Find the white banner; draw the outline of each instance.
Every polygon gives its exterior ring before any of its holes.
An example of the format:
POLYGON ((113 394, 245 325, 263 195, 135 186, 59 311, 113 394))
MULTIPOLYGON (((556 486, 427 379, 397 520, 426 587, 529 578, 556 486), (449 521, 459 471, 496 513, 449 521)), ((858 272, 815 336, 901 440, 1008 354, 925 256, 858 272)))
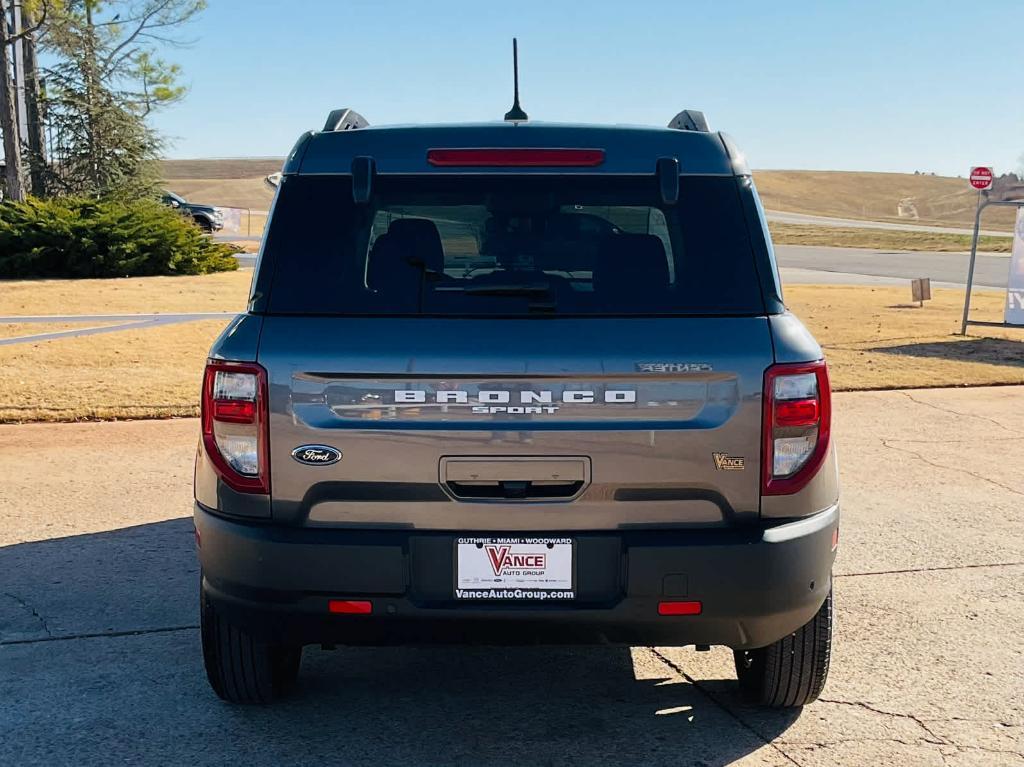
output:
POLYGON ((242 210, 237 208, 220 207, 223 215, 223 226, 222 233, 226 233, 237 234, 241 232, 241 220, 242 210))
POLYGON ((1007 299, 1004 320, 1007 324, 1024 325, 1024 205, 1018 209, 1014 232, 1014 236, 1007 289, 1007 299))

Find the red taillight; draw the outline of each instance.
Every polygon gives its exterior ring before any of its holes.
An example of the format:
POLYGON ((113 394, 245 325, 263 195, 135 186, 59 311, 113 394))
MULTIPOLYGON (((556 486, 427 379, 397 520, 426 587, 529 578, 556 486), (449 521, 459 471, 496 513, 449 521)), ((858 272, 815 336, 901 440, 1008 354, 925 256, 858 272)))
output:
POLYGON ((456 149, 430 149, 427 153, 428 164, 437 167, 594 167, 602 164, 605 156, 603 149, 564 148, 460 148, 456 149))
POLYGON ((793 494, 806 486, 819 470, 829 450, 831 413, 830 408, 830 387, 826 363, 822 360, 811 363, 786 364, 774 365, 766 370, 764 382, 764 398, 762 468, 762 494, 767 495, 793 494))
POLYGON ((819 410, 817 398, 801 400, 777 402, 774 412, 774 421, 776 426, 807 426, 816 424, 818 420, 819 410))
POLYGON ((329 612, 337 614, 368 614, 372 613, 372 602, 367 600, 330 600, 328 604, 329 612))
POLYGON ((213 421, 237 423, 254 423, 256 416, 256 403, 252 401, 220 400, 212 400, 213 421))
POLYGON ((702 611, 702 603, 699 601, 665 601, 658 604, 658 614, 664 616, 699 615, 702 611))
POLYGON ((265 370, 257 364, 216 361, 209 361, 204 374, 201 404, 202 439, 204 449, 214 468, 226 485, 239 492, 269 494, 268 422, 267 411, 267 382, 265 370))

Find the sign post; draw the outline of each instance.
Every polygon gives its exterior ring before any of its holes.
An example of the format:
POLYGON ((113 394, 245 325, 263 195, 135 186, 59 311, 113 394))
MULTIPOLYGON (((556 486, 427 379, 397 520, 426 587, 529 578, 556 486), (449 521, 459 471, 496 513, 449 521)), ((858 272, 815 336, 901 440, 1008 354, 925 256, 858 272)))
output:
POLYGON ((989 191, 993 185, 994 178, 993 169, 988 166, 976 166, 971 168, 969 179, 971 186, 978 191, 978 198, 966 286, 965 298, 960 335, 965 335, 968 325, 1003 327, 1024 327, 1024 200, 989 200, 989 191), (969 315, 980 228, 980 222, 982 211, 990 205, 1001 206, 1013 206, 1017 208, 1017 214, 1007 290, 1007 300, 1003 322, 970 321, 969 315))

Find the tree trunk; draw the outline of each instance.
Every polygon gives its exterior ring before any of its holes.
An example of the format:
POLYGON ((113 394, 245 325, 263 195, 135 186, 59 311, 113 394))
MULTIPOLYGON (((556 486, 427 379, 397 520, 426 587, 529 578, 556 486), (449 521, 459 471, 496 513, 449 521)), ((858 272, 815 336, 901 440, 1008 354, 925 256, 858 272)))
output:
POLYGON ((97 61, 97 51, 95 29, 93 19, 93 0, 86 0, 84 5, 86 22, 85 39, 84 83, 85 87, 87 144, 91 179, 91 185, 94 191, 101 188, 100 167, 98 156, 97 116, 98 112, 96 102, 98 90, 97 61))
POLYGON ((3 143, 5 159, 5 199, 20 201, 25 199, 25 193, 22 169, 21 146, 17 122, 14 85, 11 74, 8 22, 8 0, 0 0, 0 131, 3 135, 3 143))
MULTIPOLYGON (((39 197, 45 196, 47 180, 47 163, 45 151, 45 132, 41 104, 41 88, 36 50, 36 33, 33 31, 26 34, 23 40, 24 52, 25 90, 26 113, 28 126, 28 140, 30 183, 32 194, 39 197)), ((25 30, 32 29, 36 23, 36 19, 30 10, 23 8, 23 19, 25 30)))

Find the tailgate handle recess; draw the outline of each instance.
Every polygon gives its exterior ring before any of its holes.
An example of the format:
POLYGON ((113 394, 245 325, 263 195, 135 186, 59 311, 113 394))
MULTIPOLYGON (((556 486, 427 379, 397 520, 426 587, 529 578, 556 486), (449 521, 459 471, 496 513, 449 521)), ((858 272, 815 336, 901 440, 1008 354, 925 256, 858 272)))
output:
POLYGON ((459 457, 443 457, 440 466, 440 482, 455 499, 504 501, 511 500, 567 500, 577 497, 590 482, 590 461, 588 457, 523 457, 519 458, 459 457))

